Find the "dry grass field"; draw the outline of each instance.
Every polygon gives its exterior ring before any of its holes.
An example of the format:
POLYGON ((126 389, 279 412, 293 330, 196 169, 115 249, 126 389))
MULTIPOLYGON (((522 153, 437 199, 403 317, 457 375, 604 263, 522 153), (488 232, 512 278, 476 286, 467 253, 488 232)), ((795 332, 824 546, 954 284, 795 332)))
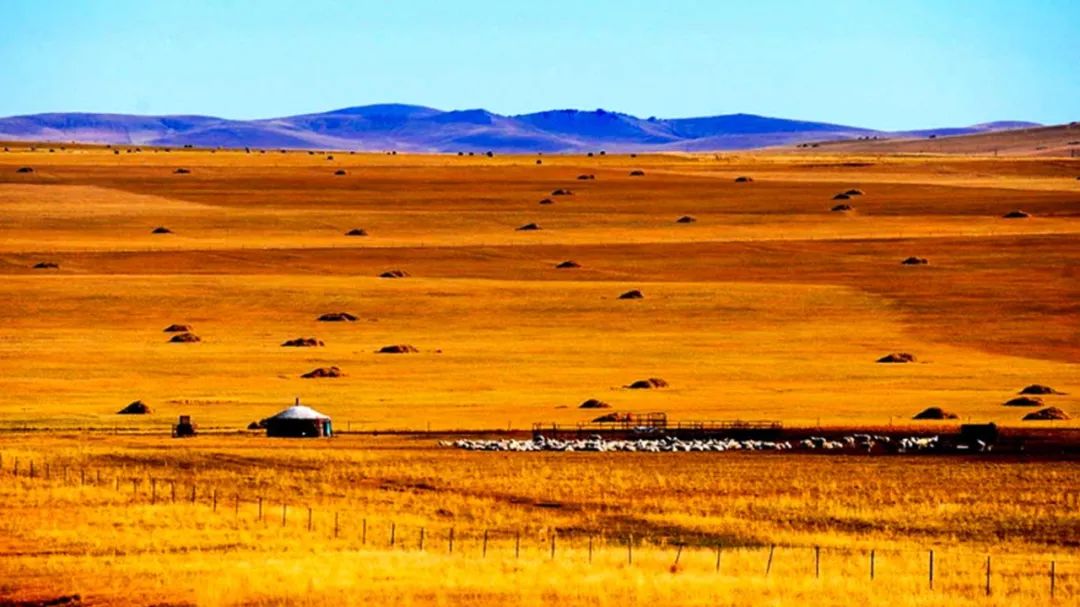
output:
POLYGON ((1056 563, 1056 601, 1066 605, 1080 593, 1080 469, 1074 461, 762 454, 589 454, 465 453, 437 447, 434 439, 344 435, 325 441, 272 440, 242 429, 301 398, 346 430, 528 429, 533 422, 581 423, 596 415, 576 405, 596 397, 625 412, 665 411, 671 419, 775 419, 789 426, 905 426, 923 408, 940 405, 966 420, 1032 427, 1080 428, 1080 159, 1030 157, 767 154, 504 157, 236 151, 141 150, 11 145, 0 156, 0 492, 0 604, 79 594, 87 604, 277 605, 282 604, 763 604, 1041 605, 1049 603, 1048 567, 1056 563), (1072 421, 1020 422, 1027 410, 1002 405, 1033 382, 1066 392, 1042 398, 1073 416, 1072 421), (191 414, 204 435, 181 441, 167 437, 177 415, 191 414), (169 343, 171 323, 191 324, 199 343, 169 343), (622 386, 645 377, 664 377, 670 388, 629 391, 622 386), (153 407, 151 416, 117 416, 117 410, 137 398, 153 407), (849 212, 830 212, 836 192, 859 188, 849 212), (891 351, 915 353, 915 364, 875 364, 891 351), (303 379, 301 373, 338 365, 344 377, 303 379), (927 587, 927 552, 939 557, 935 589, 927 587), (316 337, 324 347, 281 348, 296 337, 316 337), (377 354, 390 344, 413 344, 417 354, 377 354), (356 322, 318 322, 330 311, 354 314, 356 322), (986 555, 994 559, 990 597, 984 590, 986 555), (870 550, 879 558, 873 583, 867 574, 870 550), (814 546, 822 546, 820 578, 815 573, 814 546), (927 265, 901 265, 908 256, 926 257, 927 265), (645 299, 617 299, 633 288, 645 299), (394 268, 407 278, 378 278, 394 268), (1032 217, 1004 219, 1015 208, 1032 217), (770 545, 776 558, 764 576, 770 545), (565 259, 582 267, 555 269, 565 259))

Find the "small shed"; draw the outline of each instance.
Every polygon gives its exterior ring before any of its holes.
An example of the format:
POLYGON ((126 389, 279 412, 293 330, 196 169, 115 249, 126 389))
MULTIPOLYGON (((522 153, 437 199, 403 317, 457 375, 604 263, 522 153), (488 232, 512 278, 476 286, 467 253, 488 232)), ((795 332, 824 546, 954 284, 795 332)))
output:
POLYGON ((299 398, 297 398, 295 404, 271 417, 262 420, 259 425, 265 428, 268 437, 302 437, 315 438, 332 436, 332 423, 330 417, 311 408, 300 404, 299 398))

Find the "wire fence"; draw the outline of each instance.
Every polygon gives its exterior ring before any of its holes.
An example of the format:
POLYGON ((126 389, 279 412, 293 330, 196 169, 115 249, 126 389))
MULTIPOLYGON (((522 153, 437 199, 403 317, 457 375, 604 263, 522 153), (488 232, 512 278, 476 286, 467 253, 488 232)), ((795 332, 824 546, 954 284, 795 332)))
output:
POLYGON ((66 465, 0 454, 0 478, 7 477, 10 482, 47 486, 93 488, 111 493, 112 502, 133 506, 206 508, 228 526, 278 529, 280 533, 318 535, 342 550, 389 550, 437 553, 460 558, 488 559, 573 560, 595 566, 631 566, 657 570, 710 572, 731 576, 758 576, 765 578, 863 579, 869 583, 885 579, 929 592, 1037 596, 1069 600, 1080 594, 1080 556, 1038 558, 1020 554, 978 552, 956 548, 931 548, 921 549, 832 546, 785 543, 765 544, 729 544, 703 536, 686 536, 617 530, 609 533, 572 530, 464 526, 435 521, 417 523, 414 516, 404 523, 383 515, 365 516, 348 507, 299 505, 281 496, 251 495, 249 490, 222 491, 216 486, 201 485, 197 479, 179 480, 121 470, 66 465))

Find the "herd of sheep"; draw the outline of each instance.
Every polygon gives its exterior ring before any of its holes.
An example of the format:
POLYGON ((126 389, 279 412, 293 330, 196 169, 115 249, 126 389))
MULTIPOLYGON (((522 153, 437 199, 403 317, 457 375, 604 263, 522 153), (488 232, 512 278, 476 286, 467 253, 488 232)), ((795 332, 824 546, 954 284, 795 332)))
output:
MULTIPOLYGON (((439 445, 474 451, 505 451, 522 452, 545 451, 575 452, 718 452, 738 450, 755 451, 818 450, 843 450, 869 452, 878 449, 898 453, 941 450, 945 447, 938 436, 893 438, 886 436, 855 434, 836 440, 814 437, 793 441, 738 440, 727 438, 716 438, 685 440, 674 437, 627 439, 606 439, 599 435, 581 439, 558 439, 538 436, 531 440, 502 439, 498 440, 462 439, 451 441, 442 441, 439 445)), ((977 440, 974 445, 952 445, 951 450, 989 451, 991 446, 977 440)))

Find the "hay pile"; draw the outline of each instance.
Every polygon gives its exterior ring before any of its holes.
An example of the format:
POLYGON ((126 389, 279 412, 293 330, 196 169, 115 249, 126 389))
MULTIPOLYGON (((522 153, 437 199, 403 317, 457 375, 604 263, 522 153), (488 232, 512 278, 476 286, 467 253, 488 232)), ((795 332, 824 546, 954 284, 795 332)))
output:
POLYGON ((921 420, 934 420, 959 419, 958 415, 952 412, 946 411, 939 407, 930 407, 914 415, 912 419, 921 420))
POLYGON ((1065 420, 1072 419, 1069 415, 1059 408, 1055 407, 1048 407, 1028 414, 1023 417, 1023 421, 1042 421, 1065 420))
POLYGON ((193 331, 193 326, 186 324, 172 324, 163 329, 163 332, 172 333, 187 333, 193 331))
POLYGON ((1028 213, 1021 210, 1014 210, 1007 213, 1001 217, 1009 219, 1024 218, 1028 218, 1032 216, 1028 213))
POLYGON ((540 206, 541 205, 547 205, 554 204, 554 201, 549 198, 545 198, 539 201, 540 206))
POLYGON ((830 210, 833 212, 845 212, 852 211, 855 209, 849 204, 844 203, 842 204, 838 204, 833 206, 830 210))
POLYGON ((37 262, 33 267, 33 269, 59 269, 59 264, 52 262, 37 262))
POLYGON ((735 179, 735 183, 746 183, 753 182, 753 178, 752 178, 748 176, 740 176, 735 179))
POLYGON ((339 169, 334 172, 335 177, 336 176, 342 176, 347 175, 347 172, 343 169, 339 169))
POLYGON ((339 367, 335 366, 323 368, 317 368, 307 373, 302 374, 300 378, 336 378, 344 376, 339 367))
POLYGON ((843 193, 850 197, 855 196, 860 196, 864 194, 862 190, 855 188, 846 191, 843 193))
POLYGON ((385 354, 395 354, 418 353, 419 351, 416 347, 406 344, 401 344, 397 345, 390 345, 380 348, 376 353, 385 354))
POLYGON ((21 167, 17 169, 16 168, 16 173, 33 173, 34 169, 31 167, 21 167))
POLYGON ((518 227, 514 230, 519 231, 537 231, 542 229, 538 224, 534 223, 529 223, 518 227))
POLYGON ((1033 384, 1023 388, 1018 394, 1025 395, 1036 395, 1059 394, 1064 394, 1049 386, 1037 384, 1033 384))
POLYGON ((338 312, 334 313, 329 313, 323 314, 317 318, 317 321, 324 322, 353 322, 357 320, 357 317, 346 312, 338 312))
POLYGON ((638 299, 643 299, 644 297, 643 293, 639 290, 634 289, 623 293, 617 298, 623 300, 638 299))
POLYGON ((1004 406, 1015 407, 1034 407, 1041 406, 1044 404, 1041 398, 1034 396, 1021 396, 1010 400, 1003 403, 1004 406))
POLYGON ((675 222, 680 224, 684 224, 695 223, 697 220, 693 216, 685 215, 678 218, 675 222))
POLYGON ((557 264, 555 267, 557 269, 566 269, 581 268, 580 264, 574 261, 570 260, 566 260, 557 264))
POLYGON ((312 337, 306 338, 301 337, 285 341, 280 345, 283 347, 321 347, 325 345, 323 341, 317 339, 312 337))
POLYGON ((925 265, 929 264, 928 259, 922 257, 912 256, 904 259, 901 263, 903 265, 925 265))
POLYGON ((835 194, 832 198, 834 200, 848 200, 852 197, 845 193, 837 193, 839 194, 835 194))
POLYGON ((178 168, 174 170, 174 174, 190 174, 191 172, 189 169, 185 168, 178 168))
POLYGON ((604 409, 611 408, 611 405, 603 401, 596 399, 588 399, 580 404, 578 408, 585 409, 604 409))
POLYGON ((633 382, 626 387, 629 389, 645 389, 664 388, 669 386, 668 382, 661 378, 652 377, 647 379, 639 380, 633 382))
POLYGON ((408 272, 398 269, 383 272, 378 276, 381 278, 402 278, 410 276, 408 272))
POLYGON ((579 180, 595 180, 595 177, 596 178, 594 174, 583 174, 577 176, 578 181, 579 180))
POLYGON ((152 234, 173 234, 172 230, 163 226, 158 226, 151 231, 152 234))
POLYGON ((169 340, 169 343, 196 343, 201 342, 201 338, 194 334, 189 332, 183 332, 172 336, 169 340))
POLYGON ((354 228, 345 233, 346 236, 367 236, 368 234, 365 229, 358 228, 354 228))
POLYGON ((915 355, 904 352, 900 352, 896 353, 891 353, 876 360, 877 363, 911 363, 916 361, 915 355))
POLYGON ((644 176, 645 174, 646 173, 642 170, 632 170, 629 174, 629 176, 644 176))
POLYGON ((117 414, 124 415, 140 415, 152 413, 152 409, 140 400, 136 400, 117 412, 117 414))
POLYGON ((552 191, 551 194, 553 196, 570 196, 574 193, 568 189, 560 188, 552 191))

